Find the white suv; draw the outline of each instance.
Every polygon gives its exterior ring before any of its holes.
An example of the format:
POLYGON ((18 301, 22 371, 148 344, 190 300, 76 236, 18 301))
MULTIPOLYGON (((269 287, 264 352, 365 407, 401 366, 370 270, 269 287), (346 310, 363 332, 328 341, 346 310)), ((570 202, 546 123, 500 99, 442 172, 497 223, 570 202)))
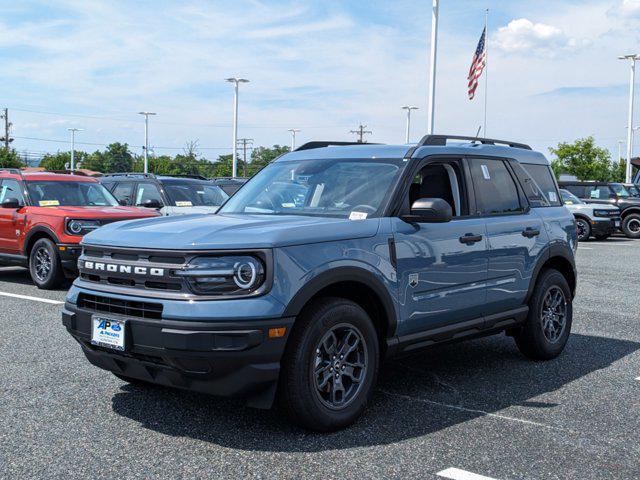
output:
POLYGON ((603 240, 609 237, 615 230, 620 228, 620 209, 616 206, 604 204, 590 204, 586 203, 570 192, 564 189, 560 189, 560 193, 564 204, 575 217, 579 241, 586 241, 592 236, 599 240, 603 240))

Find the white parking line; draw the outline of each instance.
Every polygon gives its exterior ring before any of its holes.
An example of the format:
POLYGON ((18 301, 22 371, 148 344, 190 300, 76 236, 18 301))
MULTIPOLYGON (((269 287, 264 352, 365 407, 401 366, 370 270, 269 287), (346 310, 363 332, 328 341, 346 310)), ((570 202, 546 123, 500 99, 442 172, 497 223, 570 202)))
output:
POLYGON ((437 473, 437 475, 446 478, 454 480, 496 480, 490 477, 480 475, 470 472, 456 468, 448 468, 437 473))
POLYGON ((593 248, 587 247, 579 246, 579 249, 584 250, 593 250, 593 248))
POLYGON ((59 305, 63 305, 65 302, 60 301, 43 298, 39 298, 30 296, 3 292, 0 292, 0 296, 10 297, 15 298, 33 301, 50 304, 59 305))

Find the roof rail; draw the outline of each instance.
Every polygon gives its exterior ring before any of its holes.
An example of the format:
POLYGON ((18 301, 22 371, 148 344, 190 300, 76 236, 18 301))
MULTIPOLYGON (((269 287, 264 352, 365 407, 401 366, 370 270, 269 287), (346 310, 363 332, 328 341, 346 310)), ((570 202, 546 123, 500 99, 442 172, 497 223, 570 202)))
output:
POLYGON ((78 170, 73 171, 69 170, 44 170, 42 173, 66 174, 68 175, 87 176, 88 176, 86 173, 78 170))
POLYGON ((185 178, 203 180, 210 180, 206 177, 201 175, 193 174, 160 174, 157 176, 176 178, 185 178))
POLYGON ((417 147, 426 146, 445 146, 448 140, 463 140, 485 144, 494 145, 498 144, 520 149, 533 150, 529 145, 521 143, 504 140, 493 139, 480 137, 448 135, 435 135, 425 135, 418 144, 417 147))
POLYGON ((11 174, 23 176, 23 175, 22 171, 18 168, 0 167, 0 171, 3 171, 8 173, 11 174))
POLYGON ((152 178, 156 178, 156 175, 152 173, 132 172, 121 172, 117 173, 112 173, 104 174, 103 177, 131 177, 152 178))
POLYGON ((380 145, 376 143, 352 142, 344 141, 313 141, 303 144, 294 151, 300 151, 321 148, 332 146, 339 146, 362 145, 380 145))

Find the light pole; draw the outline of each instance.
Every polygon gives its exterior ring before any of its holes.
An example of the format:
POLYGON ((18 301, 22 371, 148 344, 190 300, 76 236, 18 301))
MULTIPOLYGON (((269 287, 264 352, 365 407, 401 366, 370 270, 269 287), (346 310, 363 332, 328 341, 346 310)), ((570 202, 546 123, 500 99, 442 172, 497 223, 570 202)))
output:
POLYGON ((82 129, 76 128, 68 128, 67 130, 71 132, 71 157, 70 168, 71 172, 75 172, 75 133, 81 131, 82 131, 82 129))
POLYGON ((434 114, 436 86, 436 72, 437 50, 438 15, 439 5, 439 0, 433 0, 432 7, 432 20, 431 41, 430 64, 430 73, 429 80, 430 90, 428 100, 428 123, 427 134, 433 134, 434 130, 434 124, 435 118, 434 114))
POLYGON ((629 101, 627 136, 627 153, 626 166, 625 181, 630 184, 631 181, 631 161, 632 153, 633 131, 632 125, 633 121, 634 96, 635 80, 635 62, 640 59, 640 55, 636 54, 630 54, 617 57, 622 60, 630 60, 631 65, 630 74, 629 101))
POLYGON ((144 157, 144 174, 148 173, 148 116, 157 114, 153 112, 142 111, 138 114, 145 116, 145 138, 144 153, 143 151, 144 157))
POLYGON ((413 106, 403 106, 401 108, 407 111, 406 130, 406 139, 405 143, 409 144, 410 140, 410 133, 411 115, 411 111, 419 109, 419 107, 413 106))
POLYGON ((241 78, 232 77, 226 79, 226 81, 234 84, 234 104, 233 137, 232 146, 233 144, 232 159, 232 177, 235 178, 236 176, 237 164, 237 141, 238 119, 238 103, 239 83, 248 83, 249 80, 241 78))
POLYGON ((292 135, 291 146, 291 151, 293 151, 295 150, 296 142, 296 133, 298 133, 302 130, 293 128, 288 130, 291 134, 292 135))

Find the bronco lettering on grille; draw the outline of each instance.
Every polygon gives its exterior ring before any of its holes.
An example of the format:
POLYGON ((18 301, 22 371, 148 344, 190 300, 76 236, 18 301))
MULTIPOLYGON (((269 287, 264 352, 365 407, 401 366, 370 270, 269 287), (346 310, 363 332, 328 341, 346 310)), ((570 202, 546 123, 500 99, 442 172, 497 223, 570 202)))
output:
POLYGON ((84 269, 99 272, 107 272, 128 274, 158 276, 160 277, 165 275, 165 268, 152 268, 140 266, 123 265, 100 262, 85 261, 83 267, 84 269))

